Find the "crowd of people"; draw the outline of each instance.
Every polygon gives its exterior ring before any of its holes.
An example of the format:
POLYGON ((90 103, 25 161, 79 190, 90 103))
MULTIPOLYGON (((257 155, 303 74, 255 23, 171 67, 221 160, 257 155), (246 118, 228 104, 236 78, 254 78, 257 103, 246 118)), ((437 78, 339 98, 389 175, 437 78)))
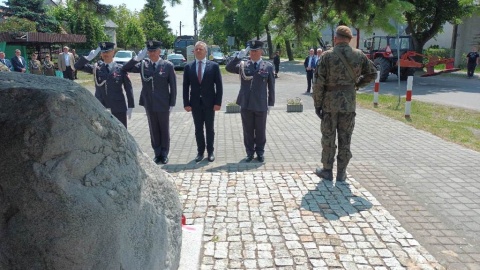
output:
POLYGON ((15 72, 28 73, 49 76, 57 76, 56 70, 62 71, 62 77, 72 80, 77 79, 77 71, 73 68, 74 64, 79 58, 74 49, 70 50, 67 46, 65 46, 62 53, 59 54, 57 67, 53 61, 50 54, 44 54, 43 59, 39 59, 38 54, 34 52, 30 56, 30 60, 28 61, 23 57, 20 49, 15 49, 15 55, 9 59, 6 56, 5 52, 0 51, 0 72, 15 72))
MULTIPOLYGON (((139 54, 124 65, 119 64, 113 61, 115 43, 101 42, 96 50, 92 50, 87 56, 76 59, 74 52, 70 52, 68 47, 64 47, 58 58, 58 68, 63 72, 64 78, 75 79, 75 71, 80 70, 93 74, 95 85, 95 96, 126 128, 135 106, 132 85, 127 72, 140 73, 142 82, 139 105, 145 107, 150 132, 151 144, 155 154, 153 161, 158 164, 167 164, 170 145, 170 130, 169 119, 172 108, 176 105, 177 87, 175 71, 172 63, 161 58, 161 41, 150 40, 139 54), (102 61, 90 63, 100 52, 102 61)), ((355 124, 356 94, 357 89, 370 83, 375 79, 377 72, 375 65, 359 50, 348 46, 353 34, 348 26, 340 26, 335 31, 334 48, 326 51, 311 49, 304 63, 308 83, 307 94, 312 90, 316 115, 321 119, 322 166, 316 170, 316 174, 325 180, 333 180, 333 166, 335 154, 337 154, 337 181, 346 181, 346 168, 352 156, 350 149, 351 138, 355 124)), ((263 41, 251 40, 246 48, 236 54, 235 58, 226 65, 226 71, 240 75, 240 88, 236 101, 241 108, 241 117, 245 151, 247 155, 244 161, 251 162, 255 157, 260 162, 265 162, 266 126, 268 113, 275 103, 275 80, 278 76, 280 54, 276 53, 273 64, 262 59, 263 41), (249 59, 244 59, 249 52, 249 59)), ((207 160, 212 163, 215 159, 214 146, 215 133, 214 128, 215 113, 221 109, 223 90, 222 76, 218 64, 207 57, 208 48, 206 42, 198 41, 194 48, 195 60, 186 65, 183 74, 183 107, 186 112, 192 113, 197 147, 195 162, 203 161, 207 151, 207 160)), ((47 54, 42 64, 33 53, 28 65, 18 49, 11 61, 5 60, 4 52, 0 52, 0 62, 10 70, 24 72, 29 68, 30 73, 47 75, 46 71, 54 67, 47 54)))

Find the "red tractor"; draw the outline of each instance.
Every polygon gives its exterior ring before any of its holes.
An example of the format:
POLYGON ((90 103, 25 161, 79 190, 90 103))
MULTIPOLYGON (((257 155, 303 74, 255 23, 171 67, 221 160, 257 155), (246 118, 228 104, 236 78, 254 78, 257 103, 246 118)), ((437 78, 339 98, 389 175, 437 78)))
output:
POLYGON ((400 80, 405 80, 414 74, 416 69, 425 67, 428 71, 421 77, 432 76, 447 72, 457 71, 460 69, 454 68, 454 58, 441 58, 434 56, 427 56, 415 52, 411 36, 400 36, 397 40, 397 36, 376 36, 366 40, 364 44, 368 51, 366 53, 367 57, 373 61, 380 71, 380 81, 382 82, 386 81, 390 73, 392 73, 398 76, 398 63, 400 63, 400 80), (440 64, 445 64, 445 70, 435 72, 434 67, 440 64), (415 57, 422 57, 425 64, 415 60, 415 57), (400 60, 398 56, 398 48, 400 53, 400 60))

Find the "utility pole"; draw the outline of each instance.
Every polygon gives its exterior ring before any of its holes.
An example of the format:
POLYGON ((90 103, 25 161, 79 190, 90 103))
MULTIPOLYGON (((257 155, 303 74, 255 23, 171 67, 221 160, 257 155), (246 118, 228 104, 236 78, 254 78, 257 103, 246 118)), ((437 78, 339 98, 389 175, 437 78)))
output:
POLYGON ((179 29, 180 37, 182 34, 181 33, 182 27, 182 23, 180 20, 179 27, 180 31, 179 29))

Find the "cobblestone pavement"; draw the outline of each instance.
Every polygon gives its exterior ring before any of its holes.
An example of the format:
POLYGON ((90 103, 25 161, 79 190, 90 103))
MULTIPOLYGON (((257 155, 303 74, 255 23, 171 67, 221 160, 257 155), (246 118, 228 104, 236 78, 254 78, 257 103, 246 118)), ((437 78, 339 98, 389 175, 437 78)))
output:
MULTIPOLYGON (((319 165, 321 151, 319 122, 315 115, 311 99, 304 98, 305 109, 303 113, 286 113, 284 99, 297 96, 304 86, 294 87, 295 75, 285 75, 277 83, 278 102, 267 118, 266 163, 245 163, 240 115, 217 112, 215 122, 215 162, 210 163, 205 160, 195 164, 196 149, 192 116, 177 107, 171 115, 171 140, 170 163, 161 167, 172 174, 177 185, 189 224, 203 224, 205 229, 201 263, 202 269, 397 269, 480 269, 480 170, 480 153, 446 141, 432 135, 365 109, 358 109, 352 144, 353 158, 348 168, 349 181, 337 185, 319 180, 312 171, 319 165)), ((153 158, 146 116, 140 108, 136 108, 128 129, 145 152, 153 158)), ((226 96, 235 96, 234 83, 226 81, 226 96)))

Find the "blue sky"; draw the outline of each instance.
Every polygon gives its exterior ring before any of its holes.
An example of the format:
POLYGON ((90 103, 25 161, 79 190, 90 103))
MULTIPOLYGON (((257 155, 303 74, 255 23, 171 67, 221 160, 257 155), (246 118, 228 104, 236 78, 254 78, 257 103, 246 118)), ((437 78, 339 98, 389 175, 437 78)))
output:
MULTIPOLYGON (((170 22, 170 27, 173 31, 173 33, 179 35, 180 21, 182 22, 182 35, 194 35, 193 12, 193 0, 183 0, 182 4, 172 7, 168 4, 166 4, 168 18, 167 18, 170 22)), ((126 7, 131 10, 135 10, 140 11, 143 7, 146 1, 144 0, 130 0, 126 1, 112 0, 100 0, 100 3, 109 5, 118 6, 122 4, 126 4, 126 7)), ((197 15, 197 21, 198 27, 202 15, 197 15)))

